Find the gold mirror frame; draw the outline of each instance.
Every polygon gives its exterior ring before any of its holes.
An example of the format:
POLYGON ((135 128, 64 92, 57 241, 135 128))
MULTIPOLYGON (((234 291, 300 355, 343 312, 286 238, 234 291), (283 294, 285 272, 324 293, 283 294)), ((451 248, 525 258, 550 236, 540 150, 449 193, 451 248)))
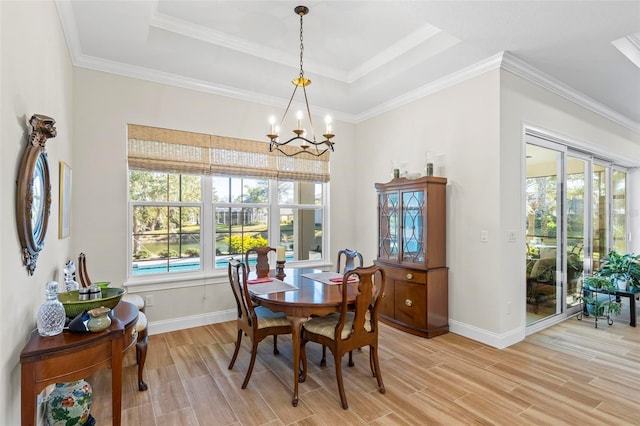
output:
POLYGON ((17 179, 16 208, 18 232, 22 248, 23 263, 27 268, 29 275, 33 275, 39 254, 43 247, 47 231, 51 202, 51 184, 49 163, 45 147, 47 139, 55 137, 57 133, 54 119, 40 114, 36 114, 31 117, 30 122, 32 129, 28 143, 23 154, 17 179))

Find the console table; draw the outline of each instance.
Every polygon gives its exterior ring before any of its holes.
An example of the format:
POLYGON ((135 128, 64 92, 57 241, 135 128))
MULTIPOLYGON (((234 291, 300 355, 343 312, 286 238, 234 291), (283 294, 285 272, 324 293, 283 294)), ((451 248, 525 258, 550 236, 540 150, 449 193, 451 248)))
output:
POLYGON ((109 313, 113 323, 106 330, 96 333, 76 333, 65 330, 61 334, 50 337, 41 337, 37 330, 33 331, 29 340, 20 355, 21 369, 21 425, 35 425, 37 395, 48 385, 56 383, 73 381, 85 378, 102 367, 109 366, 112 371, 112 411, 113 425, 120 426, 121 422, 122 373, 123 352, 136 343, 137 338, 136 321, 138 317, 138 308, 132 304, 122 301, 109 313))

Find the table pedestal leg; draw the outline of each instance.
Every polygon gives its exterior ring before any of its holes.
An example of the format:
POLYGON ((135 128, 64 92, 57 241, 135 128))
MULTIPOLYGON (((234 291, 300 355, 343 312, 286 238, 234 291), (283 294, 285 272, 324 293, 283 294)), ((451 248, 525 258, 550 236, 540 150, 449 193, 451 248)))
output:
POLYGON ((308 319, 304 317, 289 317, 292 327, 293 365, 294 383, 292 404, 295 408, 298 404, 298 389, 300 369, 300 337, 302 325, 308 319))

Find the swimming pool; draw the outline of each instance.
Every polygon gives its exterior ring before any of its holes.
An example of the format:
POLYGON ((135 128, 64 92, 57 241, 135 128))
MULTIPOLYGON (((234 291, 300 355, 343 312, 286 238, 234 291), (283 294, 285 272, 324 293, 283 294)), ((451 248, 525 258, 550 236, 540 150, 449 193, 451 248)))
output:
MULTIPOLYGON (((186 259, 172 259, 168 265, 166 260, 134 261, 132 268, 132 275, 137 276, 135 275, 155 274, 171 272, 188 272, 200 270, 201 265, 200 258, 190 258, 186 259)), ((227 268, 228 260, 234 256, 228 256, 224 257, 216 258, 215 267, 217 269, 227 268)), ((249 265, 253 266, 256 262, 256 258, 249 258, 249 265)), ((286 256, 286 261, 293 261, 293 255, 291 254, 286 256)), ((240 257, 243 255, 238 255, 234 257, 240 257)))

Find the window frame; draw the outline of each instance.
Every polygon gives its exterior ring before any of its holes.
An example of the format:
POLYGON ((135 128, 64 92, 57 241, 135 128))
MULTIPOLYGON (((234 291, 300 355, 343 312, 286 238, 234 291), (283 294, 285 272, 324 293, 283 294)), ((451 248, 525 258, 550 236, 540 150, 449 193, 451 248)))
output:
MULTIPOLYGON (((322 253, 320 259, 302 260, 287 262, 287 267, 321 267, 330 264, 330 259, 326 257, 329 244, 329 215, 328 196, 329 182, 314 182, 322 186, 321 205, 299 204, 279 204, 278 195, 278 179, 265 177, 268 182, 269 200, 268 204, 250 203, 213 202, 213 180, 220 177, 233 178, 241 178, 237 176, 216 174, 200 174, 201 180, 201 202, 167 202, 131 201, 130 196, 130 173, 135 170, 127 170, 127 254, 127 281, 125 285, 140 285, 162 283, 166 284, 165 288, 172 288, 187 285, 202 285, 202 280, 215 279, 221 277, 226 277, 227 272, 226 268, 215 268, 215 261, 209 262, 201 259, 215 259, 215 215, 216 207, 238 206, 267 208, 269 217, 268 222, 268 241, 271 246, 279 245, 280 219, 280 212, 281 208, 294 209, 319 210, 322 218, 322 253), (197 271, 181 272, 169 272, 133 275, 133 208, 142 205, 170 206, 179 205, 183 207, 201 207, 200 247, 201 268, 197 271), (189 282, 193 284, 184 284, 189 282)), ((305 182, 289 179, 283 179, 289 182, 305 182)), ((253 179, 252 175, 243 177, 253 179)), ((140 170, 144 172, 152 172, 148 170, 140 170)), ((179 175, 188 173, 174 173, 179 175)))

